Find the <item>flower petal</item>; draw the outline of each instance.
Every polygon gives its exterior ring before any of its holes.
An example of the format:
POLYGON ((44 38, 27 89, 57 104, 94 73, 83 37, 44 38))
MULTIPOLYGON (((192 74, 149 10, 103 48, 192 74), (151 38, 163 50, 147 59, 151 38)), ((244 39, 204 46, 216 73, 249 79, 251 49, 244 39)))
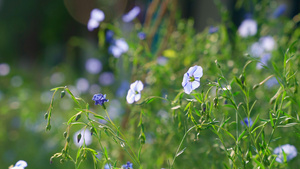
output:
POLYGON ((110 53, 116 58, 118 58, 122 55, 123 51, 119 48, 117 46, 111 45, 108 50, 109 50, 110 53))
POLYGON ((92 19, 89 19, 87 26, 87 27, 89 31, 93 31, 95 28, 99 27, 100 22, 97 21, 91 18, 92 19))
POLYGON ((115 41, 115 45, 123 52, 127 52, 129 48, 129 47, 125 40, 123 39, 119 39, 115 41))
POLYGON ((192 66, 194 67, 190 67, 187 73, 189 75, 187 76, 192 76, 193 75, 197 68, 197 66, 192 66))
POLYGON ((182 85, 184 87, 185 87, 189 80, 189 77, 187 73, 185 73, 183 78, 182 85))
POLYGON ((201 78, 203 75, 203 70, 201 66, 196 66, 196 69, 194 73, 193 74, 195 78, 198 77, 196 78, 201 78))
POLYGON ((126 99, 129 104, 132 104, 134 102, 135 98, 135 92, 131 89, 129 89, 127 94, 126 99))
POLYGON ((15 167, 23 167, 23 168, 27 167, 27 162, 23 160, 19 160, 16 164, 15 167))
POLYGON ((136 90, 137 92, 141 92, 142 91, 144 86, 142 82, 139 80, 138 80, 136 84, 136 90))
POLYGON ((188 82, 185 86, 184 88, 184 92, 187 94, 190 94, 192 91, 192 83, 188 82))
POLYGON ((139 94, 136 94, 134 99, 136 102, 140 100, 141 96, 140 92, 139 94))
POLYGON ((192 85, 192 90, 194 90, 200 86, 200 82, 196 81, 194 81, 190 84, 192 85))
POLYGON ((103 21, 105 17, 105 15, 103 11, 99 9, 94 9, 91 11, 90 18, 95 20, 99 22, 103 21))
POLYGON ((140 12, 140 7, 136 6, 131 10, 127 13, 128 14, 123 15, 122 20, 125 22, 129 22, 136 18, 140 12))

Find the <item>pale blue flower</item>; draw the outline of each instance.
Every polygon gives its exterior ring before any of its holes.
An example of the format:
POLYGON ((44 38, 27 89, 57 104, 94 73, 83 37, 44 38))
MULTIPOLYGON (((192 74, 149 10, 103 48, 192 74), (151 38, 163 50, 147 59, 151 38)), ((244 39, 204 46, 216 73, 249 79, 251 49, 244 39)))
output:
POLYGON ((113 168, 111 164, 105 164, 104 169, 112 169, 113 168))
POLYGON ((77 147, 81 147, 85 142, 85 145, 90 145, 92 142, 92 138, 91 131, 88 129, 82 129, 78 131, 74 134, 73 138, 74 142, 74 143, 77 147), (78 135, 81 134, 81 137, 79 141, 78 139, 78 135))
POLYGON ((218 27, 210 26, 209 29, 209 34, 212 34, 218 31, 220 29, 218 27))
POLYGON ((101 61, 99 59, 95 58, 91 58, 87 60, 85 64, 85 67, 88 72, 92 74, 97 74, 101 71, 103 66, 102 65, 101 61))
POLYGON ((124 39, 118 39, 114 41, 111 45, 108 50, 109 50, 109 54, 110 52, 114 57, 118 58, 124 53, 128 51, 129 47, 128 45, 124 39))
POLYGON ((25 169, 23 168, 27 167, 27 162, 23 160, 19 160, 15 165, 13 168, 10 169, 25 169))
POLYGON ((142 91, 144 86, 142 82, 138 80, 136 81, 130 85, 130 89, 129 89, 127 94, 126 99, 129 104, 132 104, 134 102, 138 102, 136 101, 140 100, 141 96, 141 91, 142 91))
POLYGON ((125 22, 130 22, 137 17, 140 12, 140 7, 136 6, 134 8, 130 10, 127 14, 123 15, 122 20, 125 22))
POLYGON ((270 78, 266 83, 265 81, 265 85, 269 88, 273 87, 274 86, 279 84, 276 78, 274 77, 270 78))
POLYGON ((295 146, 289 144, 285 144, 285 145, 280 146, 274 149, 273 153, 277 155, 276 161, 280 163, 283 163, 284 161, 284 156, 283 151, 286 155, 286 160, 289 161, 295 157, 297 156, 297 150, 295 146))
POLYGON ((261 56, 264 52, 264 49, 259 42, 256 42, 252 44, 249 50, 250 50, 249 52, 252 57, 256 57, 256 58, 261 56))
POLYGON ((203 75, 203 70, 201 66, 197 66, 196 64, 196 66, 190 67, 188 71, 184 75, 182 83, 183 88, 185 93, 189 94, 194 90, 200 86, 200 79, 203 75))
POLYGON ((104 12, 99 9, 93 9, 90 14, 90 18, 87 25, 88 30, 90 31, 94 30, 94 29, 99 27, 101 21, 102 22, 104 20, 105 16, 104 12))
POLYGON ((251 19, 245 19, 241 24, 238 29, 238 32, 241 37, 246 37, 255 35, 257 32, 257 22, 255 20, 251 19))
POLYGON ((139 31, 138 36, 140 40, 144 40, 146 38, 146 34, 144 32, 140 32, 139 31))

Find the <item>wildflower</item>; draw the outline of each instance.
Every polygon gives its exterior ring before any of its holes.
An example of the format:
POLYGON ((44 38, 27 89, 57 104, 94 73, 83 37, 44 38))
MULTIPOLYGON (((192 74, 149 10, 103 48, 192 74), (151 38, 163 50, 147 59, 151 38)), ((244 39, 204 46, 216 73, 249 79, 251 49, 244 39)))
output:
POLYGON ((81 147, 83 144, 88 145, 90 145, 92 143, 92 139, 91 132, 89 129, 82 129, 78 131, 74 134, 73 138, 74 142, 74 143, 77 147, 81 147), (80 133, 80 137, 79 135, 80 133))
POLYGON ((99 74, 97 73, 101 72, 103 66, 102 65, 101 61, 98 59, 94 58, 90 58, 86 61, 85 66, 86 69, 89 73, 94 74, 99 74))
POLYGON ((275 49, 276 47, 276 43, 273 37, 269 36, 264 36, 266 37, 261 37, 259 40, 260 45, 261 45, 264 50, 269 52, 275 49))
POLYGON ((238 32, 241 37, 246 37, 255 35, 257 32, 257 24, 255 20, 251 19, 245 19, 241 24, 238 29, 238 32))
POLYGON ((209 29, 209 34, 212 34, 218 31, 220 29, 218 27, 210 26, 209 29))
POLYGON ((127 14, 123 15, 122 20, 125 22, 130 22, 137 17, 140 12, 140 7, 136 6, 134 8, 130 10, 127 14))
POLYGON ((114 36, 114 32, 111 30, 107 30, 105 36, 105 38, 106 42, 111 43, 114 41, 113 36, 114 36))
POLYGON ((283 163, 284 161, 284 155, 285 153, 286 157, 286 161, 290 161, 292 159, 297 156, 297 151, 295 147, 295 146, 289 144, 285 144, 285 145, 280 146, 274 149, 273 153, 277 155, 276 161, 280 163, 283 163), (283 155, 283 151, 284 153, 283 155))
POLYGON ((273 18, 277 18, 283 14, 286 10, 287 8, 286 4, 282 4, 278 7, 277 7, 273 14, 273 18))
POLYGON ((146 34, 144 32, 140 32, 139 31, 138 36, 140 40, 144 40, 146 38, 146 34))
POLYGON ((93 9, 90 14, 90 18, 87 25, 88 30, 91 31, 98 27, 99 27, 101 21, 102 22, 104 20, 105 16, 103 12, 104 11, 102 11, 99 9, 93 9))
POLYGON ((264 53, 264 49, 259 42, 256 42, 251 45, 250 50, 249 52, 252 57, 259 57, 264 53))
POLYGON ((274 77, 271 78, 267 81, 265 83, 266 86, 270 88, 276 85, 278 85, 278 82, 276 78, 274 77))
POLYGON ((111 164, 105 164, 104 169, 112 169, 113 168, 111 164))
POLYGON ((203 70, 201 66, 197 66, 196 64, 196 66, 190 67, 188 71, 184 75, 182 83, 183 88, 185 93, 189 94, 194 90, 200 86, 200 79, 203 75, 203 70))
POLYGON ((106 94, 102 95, 104 94, 95 94, 92 99, 93 100, 95 101, 95 105, 99 105, 98 104, 102 106, 103 106, 104 102, 108 102, 110 100, 106 99, 106 94))
POLYGON ((131 103, 136 102, 139 100, 140 100, 141 96, 141 92, 143 89, 143 83, 140 81, 138 80, 136 81, 130 85, 130 89, 128 91, 126 99, 129 104, 133 104, 131 103))
POLYGON ((23 168, 27 167, 27 162, 23 160, 20 160, 15 164, 16 165, 9 169, 25 169, 23 168))
POLYGON ((101 85, 106 86, 111 85, 115 80, 114 74, 111 72, 103 72, 99 77, 99 82, 101 85))
POLYGON ((122 169, 133 169, 133 164, 128 161, 127 164, 122 165, 122 169))
POLYGON ((114 41, 111 45, 108 50, 109 50, 109 54, 110 52, 114 57, 118 58, 124 53, 128 51, 129 47, 128 45, 124 39, 118 39, 114 41))
POLYGON ((251 127, 253 124, 253 122, 251 118, 246 118, 248 117, 244 118, 241 122, 242 125, 246 125, 245 124, 249 127, 251 127))
POLYGON ((271 54, 269 53, 265 53, 267 54, 262 55, 260 61, 260 63, 257 63, 257 64, 256 68, 259 69, 261 69, 263 65, 266 65, 267 63, 271 58, 271 54))

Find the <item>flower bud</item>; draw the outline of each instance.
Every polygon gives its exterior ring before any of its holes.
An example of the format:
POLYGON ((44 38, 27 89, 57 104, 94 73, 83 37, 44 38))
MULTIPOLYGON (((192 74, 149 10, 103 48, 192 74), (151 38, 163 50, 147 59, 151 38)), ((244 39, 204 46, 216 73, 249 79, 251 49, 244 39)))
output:
POLYGON ((202 110, 204 113, 206 110, 206 104, 204 103, 201 104, 202 110))
POLYGON ((63 98, 65 95, 65 91, 63 91, 65 90, 61 91, 61 93, 60 97, 63 98))
POLYGON ((80 135, 82 134, 78 134, 77 137, 77 141, 79 144, 79 140, 80 141, 82 136, 80 135))
POLYGON ((66 130, 63 134, 64 138, 68 137, 67 136, 67 134, 66 130))
POLYGON ((253 86, 253 90, 257 89, 257 88, 261 85, 257 84, 253 86))
POLYGON ((47 119, 48 119, 48 113, 45 113, 44 118, 47 119))
POLYGON ((242 84, 244 84, 245 78, 245 77, 242 73, 239 78, 240 79, 242 84))
POLYGON ((81 118, 81 114, 78 114, 76 117, 75 121, 77 121, 81 118))

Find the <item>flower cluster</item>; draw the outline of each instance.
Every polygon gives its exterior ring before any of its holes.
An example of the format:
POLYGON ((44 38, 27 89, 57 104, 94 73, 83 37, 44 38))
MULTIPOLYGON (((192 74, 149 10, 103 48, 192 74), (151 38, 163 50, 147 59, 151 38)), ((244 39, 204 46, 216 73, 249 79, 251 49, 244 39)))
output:
POLYGON ((105 38, 107 43, 109 43, 109 45, 108 52, 114 56, 115 58, 119 58, 122 54, 128 51, 129 47, 127 43, 124 39, 114 39, 114 32, 110 30, 106 31, 106 33, 105 38))
POLYGON ((196 66, 198 65, 191 67, 190 67, 188 71, 184 75, 182 83, 183 89, 184 87, 184 92, 187 94, 189 94, 194 90, 200 86, 200 79, 203 75, 203 70, 201 66, 196 66))
POLYGON ((284 156, 285 153, 286 157, 286 161, 290 161, 292 159, 297 156, 297 150, 295 146, 289 144, 285 144, 285 145, 280 146, 274 149, 273 153, 277 155, 276 161, 280 163, 283 163, 285 161, 284 156))
POLYGON ((93 31, 95 29, 99 27, 101 21, 102 22, 104 20, 105 16, 104 12, 99 9, 93 9, 90 14, 90 18, 88 22, 87 27, 89 31, 93 31))
POLYGON ((106 99, 106 94, 102 95, 104 94, 95 94, 92 99, 93 100, 95 101, 95 105, 99 105, 98 104, 102 106, 104 103, 104 102, 108 102, 110 100, 106 99))

